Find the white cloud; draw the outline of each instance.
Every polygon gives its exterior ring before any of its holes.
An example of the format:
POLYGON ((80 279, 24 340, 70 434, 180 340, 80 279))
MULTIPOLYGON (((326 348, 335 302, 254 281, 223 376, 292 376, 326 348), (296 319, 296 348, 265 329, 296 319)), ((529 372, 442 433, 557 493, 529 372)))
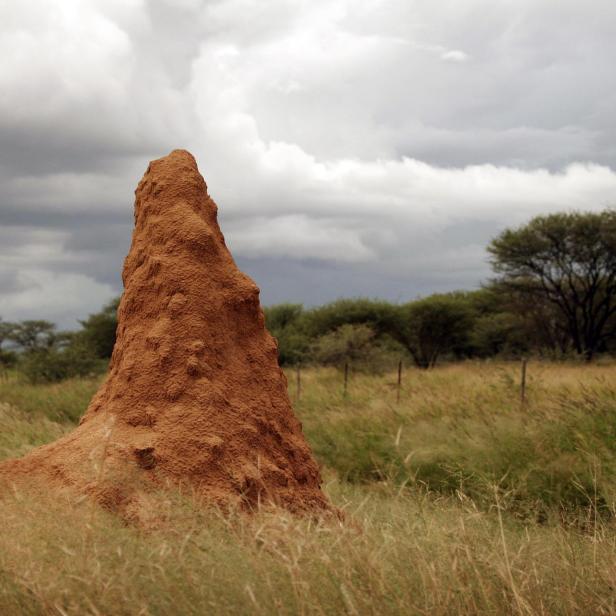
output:
POLYGON ((460 50, 449 50, 442 53, 441 58, 444 60, 448 61, 461 63, 462 62, 466 62, 469 58, 468 54, 460 50))
MULTIPOLYGON (((597 210, 616 205, 616 172, 604 166, 581 164, 572 165, 558 173, 540 169, 531 171, 489 165, 471 166, 461 169, 438 168, 415 160, 363 162, 354 160, 320 163, 309 157, 275 144, 256 155, 255 167, 259 162, 269 170, 267 189, 260 193, 258 203, 268 204, 253 211, 270 215, 256 220, 240 205, 251 200, 249 192, 236 194, 233 205, 244 213, 240 219, 235 219, 230 242, 236 252, 245 256, 264 255, 298 257, 317 256, 322 259, 349 261, 362 260, 380 261, 384 266, 390 257, 404 250, 410 264, 426 253, 417 254, 412 242, 428 233, 434 234, 461 223, 489 222, 495 232, 507 226, 521 224, 534 215, 565 210, 597 210), (277 182, 285 181, 294 185, 295 202, 289 202, 276 191, 277 182), (277 156, 280 150, 289 152, 288 156, 277 156), (309 211, 312 219, 302 214, 309 211)), ((438 258, 445 262, 447 257, 440 248, 435 247, 438 258)))
MULTIPOLYGON (((118 220, 130 226, 132 192, 148 161, 180 146, 194 152, 214 198, 219 202, 223 228, 235 255, 250 259, 317 260, 320 267, 366 275, 366 295, 392 270, 412 283, 420 275, 435 287, 475 285, 488 272, 481 248, 503 227, 520 224, 536 214, 569 209, 597 209, 616 204, 616 126, 612 111, 616 102, 616 77, 610 61, 616 50, 609 24, 616 15, 615 3, 597 0, 593 9, 570 2, 562 2, 560 27, 554 30, 549 1, 529 0, 503 4, 480 0, 447 3, 447 11, 431 3, 402 0, 355 2, 348 0, 272 0, 168 1, 27 0, 7 6, 0 30, 0 52, 6 60, 0 67, 0 218, 5 226, 2 277, 13 285, 3 299, 6 310, 27 312, 53 288, 43 281, 45 271, 57 287, 78 297, 65 311, 84 316, 87 301, 81 287, 97 299, 112 291, 108 282, 120 268, 123 249, 117 237, 118 220)), ((61 312, 58 293, 51 303, 61 312)))
POLYGON ((254 219, 234 230, 234 226, 230 224, 227 237, 236 254, 247 257, 284 257, 296 259, 310 258, 320 260, 330 260, 353 263, 375 259, 375 253, 363 243, 361 233, 346 227, 343 221, 338 222, 325 219, 315 219, 302 215, 288 215, 266 219, 260 218, 254 219))
POLYGON ((129 36, 115 21, 105 16, 94 4, 70 0, 54 1, 42 4, 29 0, 24 0, 10 10, 12 19, 4 22, 0 39, 0 54, 5 60, 0 66, 0 88, 7 94, 0 99, 5 115, 8 111, 14 120, 42 121, 58 117, 66 108, 81 105, 97 106, 105 102, 114 104, 125 100, 131 69, 132 44, 129 36), (37 95, 45 93, 44 100, 37 95))
POLYGON ((62 327, 73 328, 77 326, 75 316, 83 317, 90 313, 98 312, 102 305, 107 302, 114 296, 115 292, 110 285, 99 283, 84 275, 78 274, 52 272, 42 269, 23 269, 18 272, 17 283, 17 291, 0 296, 0 314, 5 321, 44 318, 57 323, 62 327))

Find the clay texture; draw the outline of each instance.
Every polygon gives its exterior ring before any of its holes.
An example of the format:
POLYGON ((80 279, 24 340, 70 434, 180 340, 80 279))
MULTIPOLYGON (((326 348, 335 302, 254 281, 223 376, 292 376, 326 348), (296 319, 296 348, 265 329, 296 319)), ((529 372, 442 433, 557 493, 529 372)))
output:
POLYGON ((80 424, 71 434, 20 459, 0 463, 0 480, 16 483, 33 479, 90 495, 107 508, 138 516, 144 494, 169 484, 184 485, 208 502, 223 505, 237 503, 250 508, 267 501, 294 511, 323 510, 330 508, 321 491, 319 471, 289 402, 285 376, 278 366, 276 342, 266 330, 257 285, 237 268, 217 223, 217 208, 191 154, 177 149, 166 157, 151 162, 135 193, 135 225, 132 244, 123 269, 124 293, 119 307, 117 339, 106 380, 92 400, 80 424))

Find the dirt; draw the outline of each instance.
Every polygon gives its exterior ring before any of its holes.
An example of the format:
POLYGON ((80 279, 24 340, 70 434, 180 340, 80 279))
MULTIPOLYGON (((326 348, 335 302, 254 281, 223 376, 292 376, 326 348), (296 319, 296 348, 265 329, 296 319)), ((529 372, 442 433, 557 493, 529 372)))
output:
POLYGON ((117 338, 106 379, 92 400, 78 427, 64 438, 35 450, 22 458, 0 463, 0 479, 16 484, 37 481, 41 489, 58 487, 90 496, 105 507, 137 519, 144 514, 148 493, 170 485, 186 486, 193 495, 220 506, 235 505, 252 508, 268 502, 298 512, 330 509, 320 487, 320 473, 289 401, 285 375, 278 366, 276 341, 266 330, 257 285, 237 268, 217 223, 217 208, 190 152, 177 149, 165 157, 151 162, 135 193, 135 224, 131 247, 123 268, 124 293, 118 311, 117 338))

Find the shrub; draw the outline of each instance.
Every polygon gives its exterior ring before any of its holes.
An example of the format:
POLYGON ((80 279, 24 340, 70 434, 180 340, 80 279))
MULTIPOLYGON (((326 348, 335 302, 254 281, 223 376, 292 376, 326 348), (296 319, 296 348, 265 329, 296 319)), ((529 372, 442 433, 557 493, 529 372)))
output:
POLYGON ((497 355, 505 355, 511 357, 517 357, 529 351, 528 339, 520 322, 514 315, 507 313, 497 313, 483 315, 476 320, 470 335, 470 340, 474 356, 489 357, 497 355))
POLYGON ((115 344, 117 323, 117 310, 120 302, 120 298, 116 298, 110 302, 98 313, 90 315, 85 321, 81 321, 82 329, 78 334, 85 346, 91 349, 93 354, 97 357, 102 358, 110 358, 115 344))
POLYGON ((384 334, 392 335, 399 330, 400 324, 399 307, 385 301, 359 298, 357 299, 342 299, 305 312, 302 318, 302 325, 307 334, 313 338, 329 333, 346 324, 357 325, 363 324, 369 326, 377 336, 384 334))
POLYGON ((304 359, 309 346, 309 339, 302 328, 301 318, 303 313, 303 306, 299 304, 290 304, 286 303, 264 308, 264 313, 266 321, 266 326, 272 335, 276 338, 278 345, 278 356, 280 365, 295 365, 304 359))
POLYGON ((25 353, 21 356, 18 365, 19 369, 30 383, 57 382, 71 377, 91 375, 101 369, 100 363, 89 348, 77 343, 60 350, 55 348, 36 349, 25 353))
POLYGON ((410 303, 402 308, 406 323, 405 323, 403 339, 417 366, 423 368, 429 368, 434 366, 438 358, 446 354, 460 355, 468 351, 469 336, 474 316, 468 301, 463 294, 447 294, 445 295, 434 295, 410 303))
POLYGON ((340 367, 346 362, 351 363, 356 370, 365 371, 380 372, 391 367, 404 351, 391 339, 377 338, 375 331, 370 326, 363 324, 345 324, 335 330, 320 337, 311 345, 310 358, 315 363, 340 367))
POLYGON ((15 352, 7 350, 0 348, 0 370, 8 368, 14 367, 17 362, 17 355, 15 352))

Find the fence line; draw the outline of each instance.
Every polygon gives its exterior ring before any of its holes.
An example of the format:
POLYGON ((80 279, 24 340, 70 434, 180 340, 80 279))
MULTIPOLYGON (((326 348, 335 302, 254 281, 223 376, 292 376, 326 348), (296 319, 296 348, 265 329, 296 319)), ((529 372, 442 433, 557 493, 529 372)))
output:
MULTIPOLYGON (((523 407, 527 401, 527 382, 528 366, 529 360, 524 357, 521 361, 520 392, 520 402, 523 407)), ((399 404, 401 400, 401 396, 403 373, 403 360, 399 359, 397 366, 397 378, 395 386, 396 390, 396 403, 399 404)), ((301 370, 301 364, 297 364, 295 368, 295 397, 296 401, 300 400, 303 392, 303 388, 301 370)), ((349 385, 350 363, 345 361, 343 373, 343 397, 347 397, 349 393, 349 385)), ((0 369, 0 382, 6 376, 0 369)))
POLYGON ((523 357, 521 367, 521 377, 520 396, 520 400, 522 405, 524 405, 526 400, 526 386, 527 368, 528 360, 523 357))

